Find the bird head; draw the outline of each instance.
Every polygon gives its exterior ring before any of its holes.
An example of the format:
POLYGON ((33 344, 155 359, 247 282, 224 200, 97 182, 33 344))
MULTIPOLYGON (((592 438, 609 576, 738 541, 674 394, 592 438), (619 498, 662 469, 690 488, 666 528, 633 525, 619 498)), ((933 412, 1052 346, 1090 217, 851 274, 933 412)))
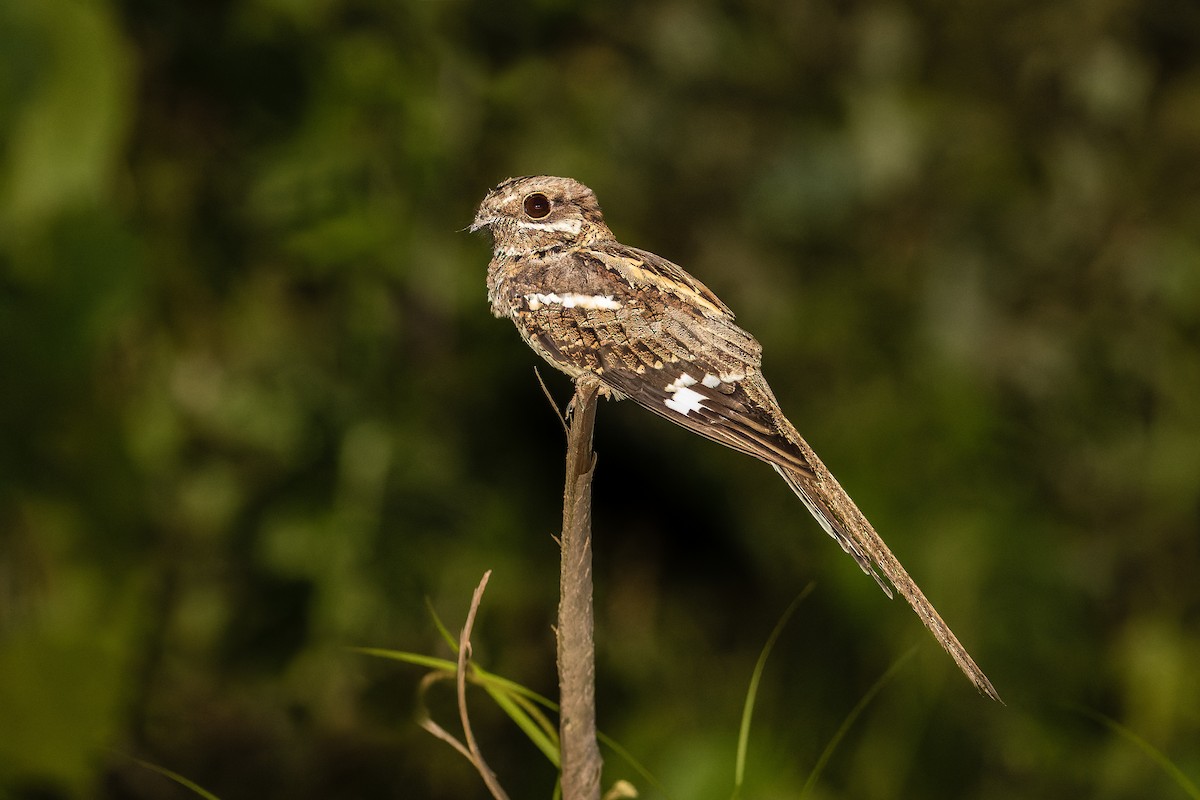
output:
POLYGON ((510 254, 541 251, 564 244, 572 246, 584 245, 613 236, 604 222, 601 210, 594 194, 590 188, 570 178, 546 176, 525 176, 506 180, 490 191, 482 202, 470 229, 474 231, 484 228, 491 230, 496 252, 510 254))

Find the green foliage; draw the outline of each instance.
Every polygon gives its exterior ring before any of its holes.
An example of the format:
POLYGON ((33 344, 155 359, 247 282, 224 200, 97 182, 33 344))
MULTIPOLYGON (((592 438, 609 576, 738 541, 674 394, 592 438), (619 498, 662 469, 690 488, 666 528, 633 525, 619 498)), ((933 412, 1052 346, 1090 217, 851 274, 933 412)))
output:
MULTIPOLYGON (((557 724, 549 720, 543 711, 558 714, 560 706, 519 683, 493 674, 471 660, 466 680, 469 684, 481 687, 504 713, 555 768, 561 770, 559 733, 557 724)), ((436 681, 456 679, 458 666, 457 662, 416 653, 375 648, 355 648, 361 653, 423 667, 430 670, 421 684, 422 696, 436 681)), ((650 772, 616 741, 602 732, 597 732, 598 739, 641 777, 646 784, 662 792, 662 787, 650 772)), ((443 638, 457 654, 459 649, 436 613, 432 613, 434 621, 443 638)), ((420 715, 424 727, 430 718, 423 708, 420 715)), ((555 797, 562 788, 556 784, 555 797)))
MULTIPOLYGON (((1200 641, 1195 634, 1200 556, 1200 11, 1190 2, 767 3, 384 0, 11 0, 0 4, 0 795, 16 798, 161 798, 164 781, 112 751, 168 766, 220 797, 482 797, 476 775, 415 725, 412 677, 347 652, 427 641, 423 596, 449 612, 466 607, 475 575, 495 571, 474 643, 479 660, 544 694, 552 691, 562 440, 517 335, 487 314, 482 278, 489 245, 463 232, 486 189, 514 173, 568 173, 594 187, 618 236, 679 262, 716 291, 764 343, 766 373, 782 403, 996 683, 1010 706, 987 708, 902 606, 888 604, 764 468, 617 403, 600 409, 595 497, 600 722, 681 798, 725 798, 746 684, 778 608, 813 578, 819 580, 758 682, 745 785, 759 797, 794 797, 851 706, 914 640, 920 652, 840 742, 810 797, 1168 797, 1200 777, 1200 641), (1062 719, 1062 702, 1095 709, 1119 729, 1062 719), (1162 772, 1127 736, 1152 744, 1179 775, 1162 772)), ((552 784, 553 767, 493 709, 476 720, 483 748, 518 798, 552 784)), ((604 778, 646 783, 616 762, 604 778)))

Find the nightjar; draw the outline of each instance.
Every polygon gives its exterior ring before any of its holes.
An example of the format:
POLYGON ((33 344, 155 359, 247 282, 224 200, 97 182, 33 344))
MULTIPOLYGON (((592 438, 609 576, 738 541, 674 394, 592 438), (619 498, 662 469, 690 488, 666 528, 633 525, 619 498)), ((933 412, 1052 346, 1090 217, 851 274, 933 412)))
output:
POLYGON ((730 448, 767 462, 779 473, 827 533, 891 596, 894 585, 979 691, 999 701, 991 683, 844 490, 782 412, 760 369, 762 347, 734 321, 734 314, 712 291, 677 265, 654 254, 619 243, 605 223, 596 195, 585 185, 564 177, 532 176, 507 179, 486 195, 470 228, 491 230, 495 250, 487 274, 488 297, 494 316, 511 318, 524 340, 549 363, 576 379, 591 375, 610 396, 629 399, 660 416, 730 448))

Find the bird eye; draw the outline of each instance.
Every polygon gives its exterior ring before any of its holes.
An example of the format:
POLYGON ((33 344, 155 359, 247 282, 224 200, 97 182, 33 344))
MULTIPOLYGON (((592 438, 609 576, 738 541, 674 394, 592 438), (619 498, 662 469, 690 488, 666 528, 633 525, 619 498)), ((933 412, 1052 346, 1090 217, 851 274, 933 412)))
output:
POLYGON ((550 201, 545 194, 538 192, 527 195, 523 202, 523 207, 527 215, 533 219, 541 219, 545 217, 550 213, 551 207, 550 201))

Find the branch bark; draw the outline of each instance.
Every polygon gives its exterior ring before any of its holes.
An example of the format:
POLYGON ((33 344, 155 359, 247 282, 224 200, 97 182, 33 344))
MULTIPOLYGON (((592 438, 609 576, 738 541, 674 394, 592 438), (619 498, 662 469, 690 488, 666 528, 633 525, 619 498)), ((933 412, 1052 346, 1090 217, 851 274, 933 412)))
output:
POLYGON ((591 533, 591 485, 595 462, 592 442, 599 388, 595 381, 577 381, 568 437, 561 554, 560 597, 557 631, 557 656, 560 686, 560 721, 561 779, 563 800, 598 800, 600 796, 601 759, 596 738, 594 632, 591 533))

